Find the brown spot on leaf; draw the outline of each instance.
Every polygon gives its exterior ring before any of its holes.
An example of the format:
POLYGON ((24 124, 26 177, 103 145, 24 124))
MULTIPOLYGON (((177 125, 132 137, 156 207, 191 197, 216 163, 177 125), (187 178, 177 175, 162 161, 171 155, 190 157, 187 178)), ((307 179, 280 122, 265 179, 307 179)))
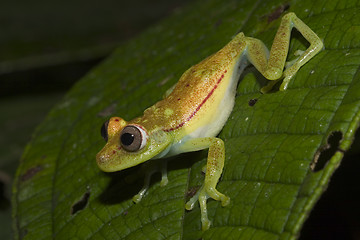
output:
POLYGON ((200 186, 196 186, 189 188, 187 192, 186 191, 186 196, 189 198, 193 197, 197 192, 200 188, 200 186))
POLYGON ((215 22, 214 27, 217 28, 223 23, 222 19, 219 19, 219 20, 215 22))
POLYGON ((21 175, 20 180, 22 181, 26 181, 30 179, 44 168, 41 166, 36 166, 34 167, 33 167, 29 169, 23 174, 21 175))
POLYGON ((286 3, 282 5, 277 8, 272 12, 268 14, 265 16, 263 16, 267 18, 267 22, 270 23, 275 20, 279 18, 282 14, 284 12, 289 9, 290 5, 289 3, 286 3))
POLYGON ((114 103, 112 104, 99 112, 97 115, 99 117, 106 117, 112 115, 114 112, 116 107, 116 103, 114 103))

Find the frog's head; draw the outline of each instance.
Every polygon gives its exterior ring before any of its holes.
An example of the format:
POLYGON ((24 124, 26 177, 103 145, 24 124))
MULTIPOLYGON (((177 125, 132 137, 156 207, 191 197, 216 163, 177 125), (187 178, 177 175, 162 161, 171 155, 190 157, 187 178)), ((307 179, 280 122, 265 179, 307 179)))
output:
POLYGON ((170 142, 169 138, 165 132, 161 130, 157 130, 150 132, 142 125, 128 123, 123 119, 119 117, 112 117, 111 119, 105 122, 101 129, 101 134, 107 143, 104 147, 96 156, 97 163, 100 169, 106 172, 111 172, 123 170, 139 164, 148 160, 154 157, 166 149, 170 142))

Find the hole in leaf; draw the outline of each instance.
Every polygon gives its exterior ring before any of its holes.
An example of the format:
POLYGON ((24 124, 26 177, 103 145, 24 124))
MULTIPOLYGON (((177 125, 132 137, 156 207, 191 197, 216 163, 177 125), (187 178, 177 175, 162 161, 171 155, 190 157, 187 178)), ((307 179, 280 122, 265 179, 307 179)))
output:
POLYGON ((254 98, 256 99, 250 99, 248 103, 249 106, 251 107, 255 105, 258 100, 259 99, 254 98))
POLYGON ((314 159, 311 165, 311 169, 315 172, 322 170, 326 165, 332 156, 338 151, 344 151, 340 149, 339 150, 339 145, 341 140, 342 140, 343 135, 341 131, 334 131, 328 136, 326 145, 319 148, 317 152, 315 154, 314 159))
POLYGON ((79 211, 83 210, 86 206, 88 202, 90 196, 90 192, 88 190, 82 197, 79 201, 74 204, 73 205, 71 210, 71 214, 73 215, 79 211))
POLYGON ((311 212, 302 229, 300 235, 299 240, 317 240, 319 239, 334 240, 340 239, 353 240, 359 239, 360 227, 360 220, 359 222, 360 210, 359 206, 360 198, 360 186, 358 183, 358 169, 360 169, 360 151, 360 130, 357 130, 354 140, 350 149, 346 151, 346 152, 340 166, 331 177, 331 182, 311 212))
POLYGON ((223 20, 221 19, 219 19, 219 20, 215 22, 214 27, 215 29, 219 27, 219 26, 223 24, 223 20))

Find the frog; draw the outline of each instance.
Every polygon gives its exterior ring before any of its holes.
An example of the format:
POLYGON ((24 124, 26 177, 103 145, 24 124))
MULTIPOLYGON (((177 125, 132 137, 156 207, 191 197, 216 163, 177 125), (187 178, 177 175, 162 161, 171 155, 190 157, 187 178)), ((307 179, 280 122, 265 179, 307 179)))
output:
MULTIPOLYGON (((270 51, 261 40, 245 36, 243 32, 238 33, 235 37, 220 50, 194 65, 184 72, 176 84, 167 91, 162 99, 145 110, 142 116, 127 121, 120 117, 112 117, 104 123, 101 129, 101 133, 106 142, 105 146, 96 156, 97 165, 103 172, 114 172, 130 168, 140 164, 159 162, 154 160, 166 159, 182 153, 198 151, 208 149, 206 166, 204 166, 205 177, 202 185, 199 189, 185 204, 185 208, 190 211, 199 201, 201 227, 204 232, 212 226, 207 211, 207 202, 209 198, 219 202, 224 207, 230 204, 230 197, 221 192, 216 188, 223 171, 225 160, 225 145, 223 140, 217 137, 230 116, 235 103, 238 82, 245 67, 252 65, 270 82, 260 90, 265 94, 272 90, 276 82, 282 82, 278 91, 285 91, 290 81, 302 66, 320 52, 323 48, 323 42, 295 13, 289 12, 282 17, 270 51), (297 29, 310 44, 305 51, 295 51, 296 59, 286 62, 289 49, 291 32, 293 28, 297 29)), ((145 176, 144 187, 133 198, 134 203, 139 203, 147 191, 152 174, 160 169, 150 163, 145 176)), ((166 166, 161 168, 162 176, 160 185, 165 186, 168 182, 166 166)))

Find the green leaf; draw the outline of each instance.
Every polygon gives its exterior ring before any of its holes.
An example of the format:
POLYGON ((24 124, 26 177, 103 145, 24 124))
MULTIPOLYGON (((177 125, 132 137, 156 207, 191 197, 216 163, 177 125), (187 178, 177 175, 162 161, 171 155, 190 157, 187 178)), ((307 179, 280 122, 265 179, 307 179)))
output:
MULTIPOLYGON (((142 186, 142 176, 137 174, 138 167, 116 173, 108 174, 100 172, 95 163, 95 156, 104 144, 99 133, 100 125, 111 115, 118 115, 128 120, 140 115, 144 109, 161 98, 166 89, 173 85, 185 70, 219 49, 224 45, 239 31, 262 40, 270 47, 280 21, 279 9, 285 7, 281 1, 268 1, 264 2, 207 0, 196 2, 117 49, 114 54, 75 85, 62 102, 52 110, 26 149, 17 173, 13 196, 15 233, 17 238, 34 239, 73 239, 296 239, 303 224, 353 140, 355 131, 359 124, 360 91, 359 70, 360 60, 358 23, 360 16, 356 1, 343 3, 326 1, 290 1, 288 11, 293 11, 323 39, 325 46, 324 50, 301 68, 285 92, 276 92, 262 95, 259 90, 265 80, 251 67, 242 75, 234 110, 219 137, 225 140, 226 154, 225 168, 217 189, 231 197, 231 204, 223 208, 217 201, 208 200, 209 217, 214 224, 207 232, 201 232, 200 213, 198 207, 191 211, 184 211, 184 202, 202 182, 201 168, 206 160, 206 152, 182 154, 169 163, 169 185, 160 188, 159 178, 155 178, 145 198, 138 204, 133 204, 131 198, 142 186), (321 164, 329 138, 337 140, 330 159, 321 164)), ((294 31, 289 56, 299 49, 306 49, 306 41, 294 31)))

